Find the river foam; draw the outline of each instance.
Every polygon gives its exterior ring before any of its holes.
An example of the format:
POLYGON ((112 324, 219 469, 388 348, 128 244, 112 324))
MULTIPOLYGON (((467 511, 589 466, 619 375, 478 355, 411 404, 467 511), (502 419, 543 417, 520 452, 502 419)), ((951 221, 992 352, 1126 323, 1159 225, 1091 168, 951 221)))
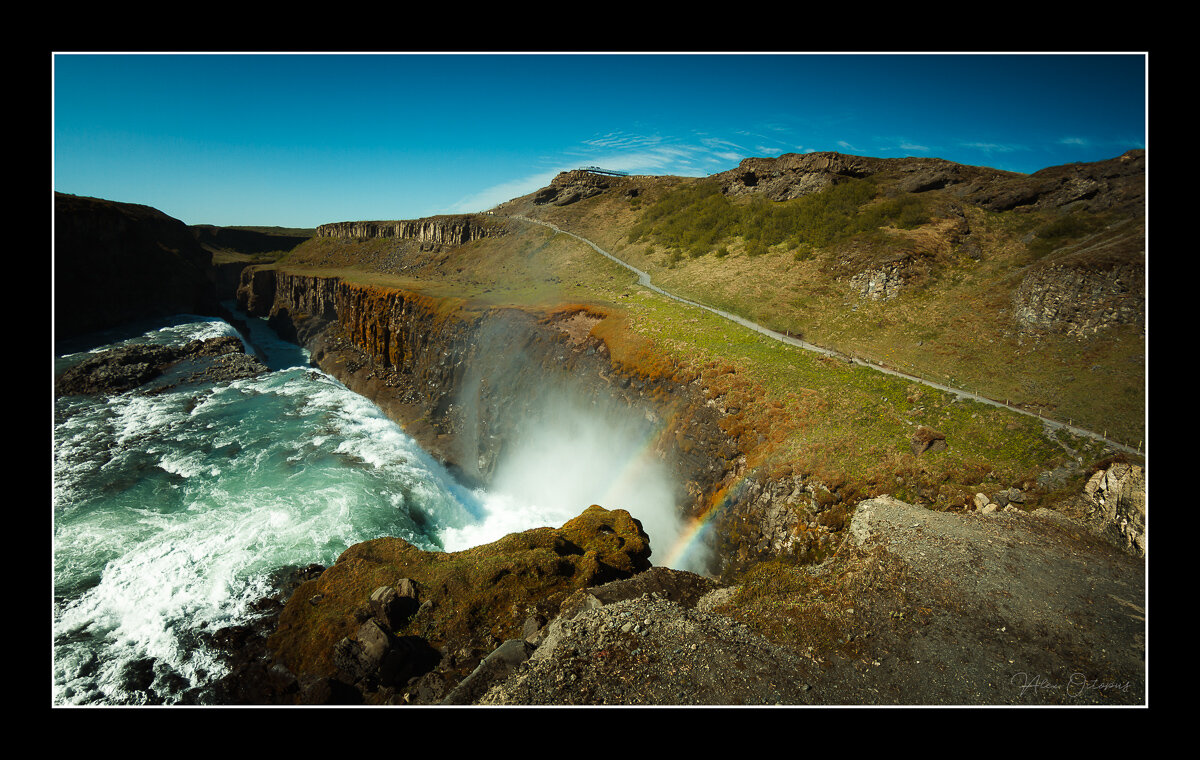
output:
MULTIPOLYGON (((645 432, 637 428, 556 410, 557 424, 511 448, 488 491, 466 489, 375 405, 324 373, 308 366, 292 345, 269 373, 223 384, 182 386, 150 396, 134 391, 106 398, 62 397, 55 402, 53 497, 54 635, 53 699, 56 704, 125 704, 205 702, 206 688, 225 668, 198 633, 251 621, 254 602, 271 593, 280 569, 317 563, 329 566, 349 545, 383 536, 399 536, 426 550, 461 550, 533 527, 562 525, 592 503, 627 509, 642 521, 655 545, 668 545, 680 531, 666 480, 645 455, 645 432)), ((184 317, 120 342, 176 343, 237 333, 227 322, 184 317)), ((83 357, 77 354, 59 358, 58 371, 83 357)))

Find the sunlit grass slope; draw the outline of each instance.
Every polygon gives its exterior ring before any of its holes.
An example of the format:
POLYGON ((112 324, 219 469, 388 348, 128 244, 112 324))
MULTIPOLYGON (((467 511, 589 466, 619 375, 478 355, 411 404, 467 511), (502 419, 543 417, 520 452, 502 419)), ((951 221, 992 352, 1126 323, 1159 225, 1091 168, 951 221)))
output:
MULTIPOLYGON (((423 252, 394 238, 360 241, 320 238, 299 246, 278 266, 461 299, 471 310, 511 306, 549 314, 567 305, 587 307, 603 318, 591 331, 606 341, 613 359, 630 371, 649 376, 668 375, 693 384, 698 392, 728 411, 721 424, 725 434, 737 440, 748 470, 810 476, 847 497, 889 493, 940 509, 963 504, 978 491, 1015 485, 1030 487, 1038 474, 1068 461, 1069 452, 1034 419, 991 406, 973 403, 908 381, 782 344, 702 310, 668 299, 638 286, 634 275, 573 238, 512 219, 505 235, 438 252, 423 252), (945 434, 949 449, 916 458, 909 442, 920 424, 945 434)), ((629 253, 631 246, 623 245, 638 205, 622 201, 563 208, 547 217, 598 242, 629 253)), ((1072 448, 1098 459, 1101 447, 1073 437, 1065 441, 1072 448)), ((653 253, 636 263, 654 269, 656 279, 678 270, 655 266, 653 253)), ((734 265, 747 259, 732 254, 719 260, 709 255, 704 263, 734 265)), ((734 304, 752 304, 755 299, 739 298, 735 287, 724 288, 734 304)), ((710 295, 719 289, 692 286, 691 296, 710 295)), ((772 253, 755 257, 755 262, 772 261, 772 253)))
POLYGON ((651 275, 659 287, 820 345, 1090 429, 1136 448, 1145 439, 1145 337, 1136 327, 1115 327, 1081 337, 1020 329, 1013 316, 1013 295, 1029 267, 1070 250, 1070 245, 1111 226, 1113 235, 1137 242, 1142 234, 1138 224, 1080 211, 1061 218, 1044 212, 989 212, 935 193, 890 198, 886 184, 857 179, 818 194, 780 203, 722 197, 707 181, 676 178, 632 178, 621 182, 640 185, 636 198, 614 191, 563 207, 510 203, 513 210, 546 220, 584 236, 651 275), (896 298, 863 298, 853 273, 899 261, 907 266, 909 279, 896 298), (970 230, 971 246, 960 245, 963 230, 970 230))

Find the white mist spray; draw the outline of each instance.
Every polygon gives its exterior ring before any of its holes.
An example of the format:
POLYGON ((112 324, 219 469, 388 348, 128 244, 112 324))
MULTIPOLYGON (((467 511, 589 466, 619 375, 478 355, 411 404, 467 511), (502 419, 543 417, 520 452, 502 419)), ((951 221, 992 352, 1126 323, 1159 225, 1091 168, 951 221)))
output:
MULTIPOLYGON (((479 494, 486 514, 481 523, 448 533, 443 538, 446 549, 452 551, 492 541, 510 533, 542 526, 560 526, 594 503, 609 509, 623 509, 639 520, 650 538, 653 563, 660 564, 685 529, 677 514, 675 489, 669 472, 651 447, 658 431, 655 425, 634 410, 616 403, 590 403, 573 397, 568 391, 548 392, 541 403, 529 411, 518 432, 506 441, 488 490, 479 494)), ((677 560, 675 569, 694 569, 695 558, 684 557, 677 560)))

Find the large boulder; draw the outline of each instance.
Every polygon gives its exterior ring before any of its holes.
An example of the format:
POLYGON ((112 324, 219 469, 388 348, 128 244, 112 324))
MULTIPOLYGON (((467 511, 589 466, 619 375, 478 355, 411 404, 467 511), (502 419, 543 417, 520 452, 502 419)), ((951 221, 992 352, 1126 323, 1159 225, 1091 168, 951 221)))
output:
POLYGON ((426 552, 397 537, 380 538, 351 546, 318 577, 300 586, 289 600, 268 643, 275 659, 303 684, 326 683, 330 678, 371 690, 377 685, 397 687, 419 672, 406 667, 393 652, 436 649, 446 657, 443 666, 452 682, 468 675, 484 655, 509 640, 523 638, 523 625, 530 616, 553 617, 564 599, 578 590, 629 577, 650 568, 650 544, 641 524, 625 510, 610 510, 594 505, 559 528, 540 528, 509 535, 493 543, 458 552, 426 552), (398 614, 397 601, 410 597, 419 604, 414 613, 410 603, 398 614))

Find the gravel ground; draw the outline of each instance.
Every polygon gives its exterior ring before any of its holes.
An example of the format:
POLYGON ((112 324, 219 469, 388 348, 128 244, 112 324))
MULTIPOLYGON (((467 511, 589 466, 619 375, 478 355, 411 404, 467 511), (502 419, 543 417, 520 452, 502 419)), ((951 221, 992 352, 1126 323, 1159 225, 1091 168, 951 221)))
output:
POLYGON ((565 612, 544 628, 533 654, 476 702, 493 705, 1146 705, 1145 563, 1121 553, 1054 512, 936 513, 884 497, 858 505, 847 542, 837 560, 812 570, 838 592, 820 602, 838 633, 825 644, 807 647, 774 643, 738 620, 737 590, 699 584, 680 592, 687 575, 658 568, 615 591, 600 587, 572 615, 565 612), (654 574, 676 580, 670 588, 656 582, 654 574))

